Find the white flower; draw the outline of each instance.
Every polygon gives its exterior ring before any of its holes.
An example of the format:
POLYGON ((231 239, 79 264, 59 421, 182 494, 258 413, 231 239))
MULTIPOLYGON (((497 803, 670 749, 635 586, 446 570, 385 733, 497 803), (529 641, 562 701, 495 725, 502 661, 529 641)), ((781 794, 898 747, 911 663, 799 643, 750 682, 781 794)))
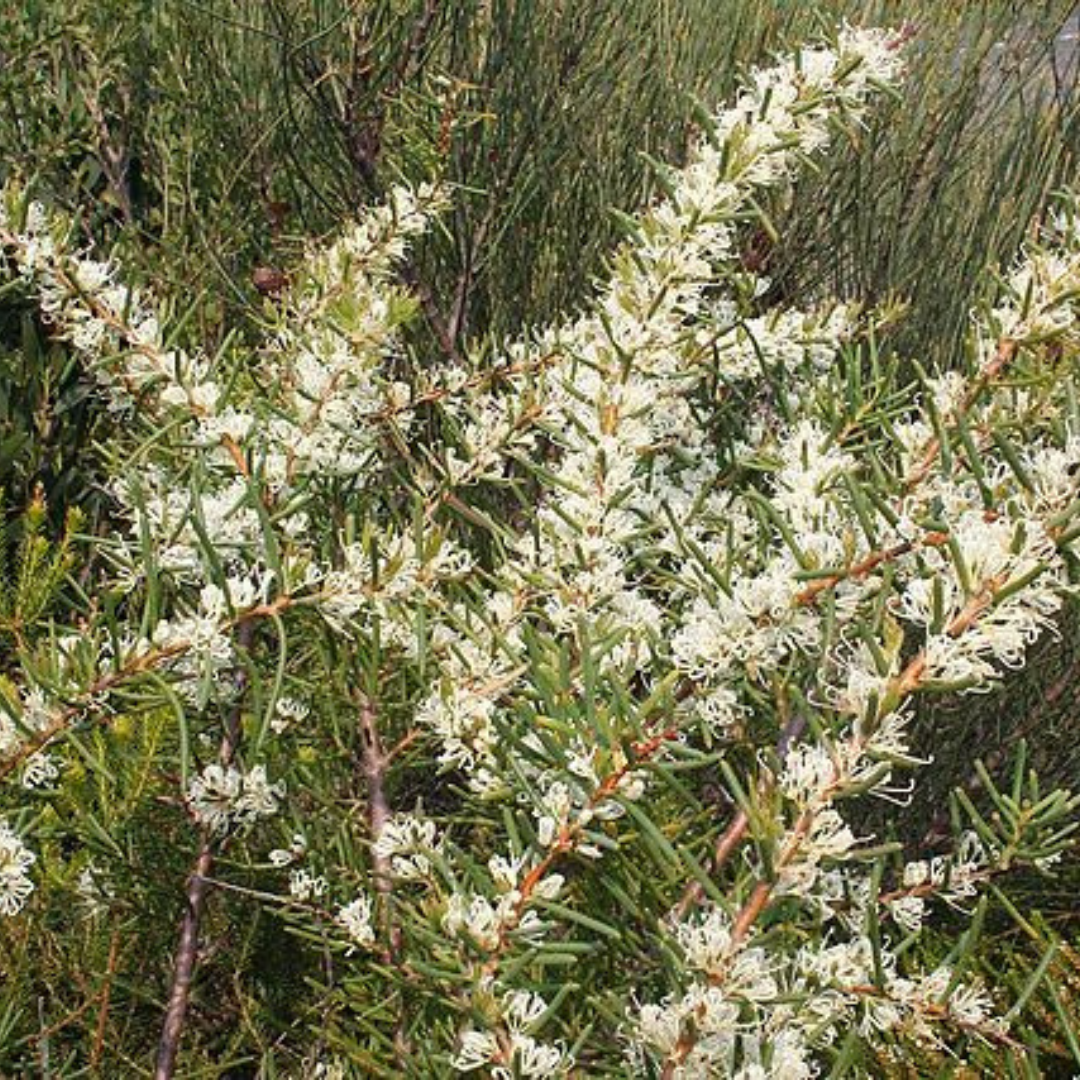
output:
POLYGON ((498 1042, 493 1033, 474 1030, 468 1030, 462 1033, 458 1053, 450 1060, 451 1067, 460 1072, 468 1072, 484 1067, 498 1057, 500 1050, 498 1042))
POLYGON ((275 715, 270 722, 271 728, 275 734, 282 734, 296 723, 307 718, 310 712, 310 706, 306 703, 287 696, 282 696, 275 702, 274 711, 275 715))
POLYGON ((21 910, 34 887, 27 872, 35 861, 36 857, 10 827, 4 819, 0 819, 0 914, 11 916, 16 914, 21 910))
POLYGON ((442 851, 442 838, 438 837, 435 823, 412 814, 399 813, 391 816, 382 826, 378 838, 372 845, 373 854, 381 858, 390 860, 393 872, 397 877, 408 880, 420 879, 430 875, 432 867, 429 855, 442 851))
POLYGON ((88 918, 99 917, 108 911, 110 902, 115 899, 115 890, 108 879, 92 860, 81 872, 76 883, 76 892, 88 918))
POLYGON ((420 707, 417 713, 417 722, 431 728, 443 744, 439 761, 471 770, 492 756, 496 743, 496 730, 494 722, 495 704, 490 697, 460 686, 454 686, 445 691, 432 694, 420 707))
POLYGON ((837 778, 837 768, 832 756, 826 747, 814 744, 803 744, 791 748, 785 760, 779 781, 780 787, 784 794, 802 807, 811 806, 827 791, 837 778))
POLYGON ((251 825, 260 817, 272 816, 278 810, 278 801, 285 793, 284 783, 270 784, 263 766, 256 766, 246 774, 234 767, 215 763, 206 767, 201 774, 191 781, 188 792, 188 806, 196 821, 214 831, 223 831, 234 825, 251 825))
POLYGON ((548 1006, 541 996, 531 991, 515 990, 505 995, 502 1001, 502 1016, 510 1030, 526 1032, 544 1013, 548 1006))
POLYGON ((321 896, 327 891, 328 883, 324 877, 314 875, 305 869, 295 869, 290 873, 289 884, 289 892, 293 899, 304 901, 321 896))
POLYGON ((992 1001, 988 992, 984 987, 972 984, 960 984, 954 988, 948 999, 947 1003, 950 1015, 964 1025, 977 1025, 985 1023, 992 1014, 992 1001))
POLYGON ((278 803, 285 793, 285 781, 279 781, 275 784, 269 783, 264 765, 253 768, 243 776, 241 790, 233 809, 234 814, 242 823, 251 823, 261 817, 270 817, 278 811, 278 803))
POLYGON ((810 945, 804 946, 797 955, 796 963, 799 970, 822 984, 846 987, 864 984, 873 981, 873 952, 869 941, 864 938, 853 941, 818 946, 810 945))
POLYGON ((725 970, 730 959, 731 947, 731 921, 724 912, 714 907, 704 917, 693 922, 679 923, 673 931, 690 967, 706 973, 718 973, 725 970))
POLYGON ((285 849, 275 849, 270 852, 268 858, 272 865, 279 868, 283 868, 304 857, 307 849, 307 841, 301 833, 295 833, 292 838, 289 848, 285 849))
MULTIPOLYGON (((538 841, 542 847, 550 847, 557 839, 566 824, 574 802, 572 793, 567 783, 557 780, 549 784, 536 811, 538 841)), ((579 819, 584 825, 585 817, 579 819)))
POLYGON ((525 864, 526 856, 521 856, 515 859, 509 859, 497 853, 491 856, 488 861, 488 868, 496 887, 501 892, 507 892, 517 888, 522 870, 525 864))
POLYGON ((336 918, 337 923, 343 928, 354 943, 362 947, 367 947, 374 943, 375 936, 372 924, 372 904, 368 897, 361 894, 348 904, 339 908, 336 918))
POLYGON ((39 751, 31 756, 25 763, 22 773, 21 782, 23 787, 29 789, 46 786, 59 776, 59 770, 55 762, 47 753, 39 751))
MULTIPOLYGON (((494 907, 484 896, 454 893, 450 898, 441 922, 447 933, 453 936, 468 935, 480 947, 489 951, 495 949, 501 940, 503 930, 511 925, 511 920, 504 918, 503 909, 494 907)), ((516 893, 509 893, 505 895, 516 901, 516 893)), ((509 916, 511 912, 507 910, 505 915, 509 916)))
POLYGON ((515 1080, 519 1077, 526 1078, 538 1078, 564 1075, 573 1064, 562 1047, 541 1042, 519 1031, 512 1031, 510 1039, 510 1065, 500 1066, 493 1070, 492 1075, 498 1080, 515 1080))
POLYGON ((243 781, 242 774, 232 766, 226 767, 215 763, 206 767, 200 776, 195 777, 188 787, 188 807, 198 822, 214 831, 224 831, 231 822, 234 805, 240 794, 243 781))
POLYGON ((898 925, 910 933, 918 932, 922 927, 925 910, 925 901, 917 896, 908 895, 898 897, 889 903, 888 908, 898 925))

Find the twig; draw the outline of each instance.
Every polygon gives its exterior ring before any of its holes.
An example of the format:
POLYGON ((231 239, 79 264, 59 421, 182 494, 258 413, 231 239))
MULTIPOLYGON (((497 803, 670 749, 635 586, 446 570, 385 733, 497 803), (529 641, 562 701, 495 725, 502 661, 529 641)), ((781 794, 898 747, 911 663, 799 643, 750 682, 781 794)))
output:
POLYGON ((27 1041, 32 1044, 47 1042, 50 1038, 80 1018, 94 1005, 99 998, 95 995, 86 999, 76 1008, 65 1016, 48 1027, 40 1030, 28 1036, 27 1041))
MULTIPOLYGON (((783 846, 773 863, 771 877, 758 880, 734 920, 730 937, 730 948, 733 953, 740 948, 772 901, 782 871, 796 859, 812 831, 822 807, 830 805, 842 778, 839 765, 834 765, 832 777, 820 793, 817 805, 808 807, 801 812, 783 846)), ((969 629, 992 604, 997 590, 1005 583, 999 579, 991 578, 970 598, 965 606, 950 622, 943 632, 950 637, 957 637, 969 629)), ((928 663, 927 654, 924 650, 919 652, 891 682, 890 691, 898 700, 916 692, 925 680, 928 663)), ((666 1059, 661 1074, 663 1080, 674 1080, 677 1070, 692 1052, 699 1038, 697 1030, 691 1025, 685 1025, 674 1048, 666 1059)), ((747 826, 743 826, 731 842, 732 849, 746 832, 747 826)))
POLYGON ((458 367, 463 364, 463 359, 457 348, 453 335, 447 322, 432 291, 419 277, 415 268, 411 264, 403 267, 400 272, 401 279, 416 296, 420 303, 425 319, 446 359, 458 367))
POLYGON ((374 848, 390 816, 390 809, 385 788, 386 767, 389 760, 383 750, 378 730, 378 716, 375 704, 370 697, 365 696, 360 703, 359 723, 362 751, 360 767, 367 789, 367 817, 372 846, 373 883, 375 890, 383 899, 381 915, 384 928, 387 932, 391 957, 398 944, 390 932, 389 901, 392 891, 391 865, 388 858, 374 848))
POLYGON ((90 1057, 91 1069, 97 1069, 100 1063, 104 1048, 108 1015, 111 999, 111 990, 119 958, 120 930, 118 925, 114 929, 111 937, 104 984, 100 993, 100 1001, 94 1040, 90 1057))
MULTIPOLYGON (((968 413, 987 386, 1005 372, 1015 359, 1020 347, 1019 342, 1004 336, 998 342, 993 357, 980 372, 973 385, 953 415, 952 420, 968 413)), ((940 438, 936 436, 929 441, 919 464, 908 477, 905 483, 905 491, 909 492, 924 482, 933 469, 941 453, 942 447, 940 438)))
POLYGON ((456 346, 466 332, 469 301, 473 280, 476 255, 482 248, 494 218, 497 205, 496 200, 491 199, 486 212, 474 231, 463 252, 463 263, 455 285, 454 298, 447 330, 450 340, 456 346))
MULTIPOLYGON (((816 580, 795 597, 795 603, 804 606, 814 604, 821 593, 831 590, 844 581, 864 577, 881 565, 911 552, 918 546, 940 547, 948 541, 947 533, 930 532, 917 543, 906 542, 880 552, 872 553, 838 573, 816 580)), ((967 413, 986 388, 1007 369, 1016 357, 1019 347, 1017 341, 1003 337, 998 343, 993 357, 980 373, 956 414, 967 413)), ((749 818, 740 810, 716 845, 713 858, 713 873, 725 863, 744 838, 749 827, 749 818)), ((990 581, 982 592, 973 597, 963 612, 959 614, 947 632, 954 636, 964 631, 982 612, 991 601, 997 585, 990 581)), ((736 931, 740 937, 747 933, 770 898, 772 887, 763 882, 755 890, 737 920, 736 931)), ((930 441, 919 464, 904 483, 905 492, 910 492, 928 477, 941 453, 941 441, 935 437, 930 441)), ((922 681, 926 665, 925 653, 920 653, 911 662, 897 680, 897 690, 902 696, 914 692, 922 681)), ((674 911, 680 918, 701 899, 704 889, 696 880, 688 886, 674 911)), ((786 728, 779 749, 782 761, 797 734, 787 735, 786 728)))
MULTIPOLYGON (((714 848, 713 857, 708 872, 715 875, 725 864, 744 838, 750 823, 746 810, 739 810, 729 826, 718 840, 714 848)), ((786 759, 792 745, 801 737, 806 725, 806 719, 800 715, 793 715, 782 730, 777 747, 780 764, 786 759)), ((700 881, 694 880, 688 884, 679 902, 673 910, 674 917, 682 920, 691 908, 699 904, 704 895, 704 888, 700 881)), ((764 790, 771 782, 771 777, 765 772, 759 785, 764 790)))
POLYGON ((502 951, 511 940, 510 931, 519 924, 532 899, 533 893, 556 864, 579 846, 595 808, 617 795, 625 778, 634 770, 652 760, 663 747, 677 737, 677 729, 665 728, 650 737, 632 745, 630 754, 625 762, 604 778, 590 795, 585 806, 586 813, 564 823, 543 857, 525 876, 518 887, 519 896, 513 908, 513 919, 500 927, 498 941, 484 967, 485 974, 491 975, 497 968, 502 951))
POLYGON ((922 547, 940 547, 948 543, 949 534, 941 532, 929 532, 917 541, 906 541, 884 550, 873 552, 835 574, 817 579, 796 595, 795 602, 802 607, 812 605, 820 594, 831 590, 844 581, 865 578, 883 564, 894 561, 922 547))
MULTIPOLYGON (((382 959, 387 963, 398 963, 401 943, 400 931, 394 923, 391 906, 393 886, 390 859, 376 849, 377 842, 390 817, 390 808, 385 785, 386 769, 394 750, 389 756, 384 752, 378 730, 378 714, 375 701, 365 694, 361 700, 359 722, 362 747, 361 770, 367 789, 367 815, 372 847, 371 852, 374 888, 380 898, 379 919, 386 943, 382 959)), ((405 1019, 403 1015, 395 1028, 394 1043, 398 1059, 404 1062, 411 1054, 405 1019)))
MULTIPOLYGON (((377 713, 373 702, 365 696, 360 709, 360 731, 363 748, 361 767, 368 791, 368 821, 372 840, 377 841, 391 815, 385 791, 385 768, 387 760, 383 752, 377 728, 377 713)), ((380 893, 388 893, 390 884, 389 864, 385 857, 374 854, 373 859, 376 870, 376 887, 380 893)))
MULTIPOLYGON (((91 91, 83 90, 81 96, 86 107, 98 130, 98 160, 126 225, 132 224, 136 220, 130 182, 130 156, 125 139, 115 139, 99 97, 102 86, 98 85, 91 91)), ((130 113, 131 105, 129 91, 122 90, 124 113, 130 113)))
MULTIPOLYGON (((187 883, 186 906, 175 956, 173 978, 159 1042, 154 1075, 155 1080, 172 1080, 184 1027, 197 960, 202 915, 211 886, 208 880, 213 871, 216 848, 214 833, 207 825, 200 829, 199 853, 187 883)), ((235 677, 237 700, 226 720, 218 755, 222 765, 229 766, 235 758, 241 734, 240 724, 243 696, 248 682, 247 672, 240 668, 235 677)), ((254 638, 255 623, 249 620, 241 625, 237 635, 238 646, 249 651, 254 638)))
POLYGON ((159 1043, 154 1075, 156 1080, 169 1080, 173 1077, 196 964, 201 917, 209 887, 205 877, 212 870, 214 858, 213 846, 207 829, 202 829, 200 852, 187 885, 186 907, 177 948, 172 985, 159 1043))
MULTIPOLYGON (((94 707, 99 698, 127 680, 157 669, 169 661, 190 651, 193 644, 189 641, 183 641, 161 648, 153 648, 126 661, 122 667, 99 678, 78 694, 78 700, 58 708, 47 725, 25 739, 16 751, 0 762, 0 781, 36 752, 43 749, 72 725, 81 715, 94 707)), ((239 613, 232 624, 240 628, 238 637, 243 638, 246 628, 253 627, 255 621, 276 615, 294 605, 296 601, 286 593, 274 600, 239 613)))

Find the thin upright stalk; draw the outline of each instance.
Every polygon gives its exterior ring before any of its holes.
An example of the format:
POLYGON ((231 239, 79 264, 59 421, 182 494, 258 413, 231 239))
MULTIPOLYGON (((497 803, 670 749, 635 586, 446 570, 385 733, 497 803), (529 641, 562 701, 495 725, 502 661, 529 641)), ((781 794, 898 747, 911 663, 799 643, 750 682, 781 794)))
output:
MULTIPOLYGON (((155 1062, 154 1080, 173 1080, 197 963, 202 918, 212 883, 208 880, 213 872, 215 859, 220 843, 209 826, 202 826, 199 836, 199 853, 187 881, 186 904, 175 954, 173 976, 155 1062)), ((237 698, 225 722, 218 756, 223 767, 231 765, 236 755, 241 737, 241 717, 244 694, 248 682, 247 673, 240 668, 235 675, 237 698)), ((250 650, 255 631, 254 622, 244 622, 237 633, 237 645, 244 650, 250 650)))

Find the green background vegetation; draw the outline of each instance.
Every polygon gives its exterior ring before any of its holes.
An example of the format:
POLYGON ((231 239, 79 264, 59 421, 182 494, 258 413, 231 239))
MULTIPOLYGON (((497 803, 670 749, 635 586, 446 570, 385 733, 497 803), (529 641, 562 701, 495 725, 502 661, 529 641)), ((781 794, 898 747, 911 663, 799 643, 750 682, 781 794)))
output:
MULTIPOLYGON (((209 348, 259 332, 278 277, 286 277, 308 239, 326 235, 395 180, 441 178, 456 186, 453 211, 412 260, 405 275, 423 303, 409 355, 480 351, 579 302, 620 230, 614 210, 631 210, 650 196, 657 160, 678 161, 704 109, 728 96, 746 67, 845 18, 910 26, 912 69, 907 88, 769 211, 780 240, 761 230, 746 237, 745 260, 773 278, 772 299, 854 296, 907 309, 884 345, 904 364, 958 366, 968 311, 994 293, 987 267, 1011 261, 1056 187, 1075 180, 1080 134, 1077 58, 1062 38, 1073 3, 794 0, 376 0, 351 4, 338 0, 29 0, 0 8, 0 178, 17 177, 77 219, 81 242, 114 251, 135 276, 152 283, 186 338, 209 348)), ((156 1043, 184 880, 194 842, 159 754, 177 735, 167 716, 92 733, 81 742, 58 795, 36 806, 41 881, 34 919, 0 922, 0 1075, 140 1075, 156 1043), (92 919, 71 905, 74 882, 94 857, 109 862, 121 901, 92 919)), ((333 987, 332 957, 242 894, 222 893, 212 908, 184 1057, 184 1076, 299 1076, 326 1039, 349 1046, 333 1018, 348 1012, 348 988, 333 987)), ((24 507, 42 490, 52 525, 15 513, 3 558, 16 579, 41 527, 59 537, 69 510, 81 507, 88 531, 110 528, 96 447, 110 420, 68 352, 13 294, 0 293, 0 474, 10 508, 24 507)), ((1078 737, 1076 616, 1001 695, 939 704, 919 720, 941 766, 939 786, 879 826, 915 847, 947 826, 949 787, 973 783, 976 753, 1007 773, 1021 733, 1047 781, 1075 781, 1078 737)), ((1071 1075, 1080 1068, 1080 975, 1072 868, 1055 884, 1019 881, 987 929, 986 972, 993 984, 1032 989, 1016 1029, 1029 1049, 985 1059, 985 1075, 1071 1075)), ((44 634, 50 609, 28 588, 5 597, 1 625, 44 634)), ((315 792, 331 792, 318 763, 348 745, 329 721, 300 750, 315 792)), ((927 1052, 925 1060, 862 1063, 872 1075, 953 1075, 949 1061, 927 1052)), ((249 888, 274 890, 278 878, 244 863, 249 888)), ((349 806, 327 801, 344 823, 326 843, 347 843, 349 806)), ((85 583, 94 572, 82 547, 70 573, 85 583)), ((944 956, 952 945, 948 925, 935 945, 944 956)))

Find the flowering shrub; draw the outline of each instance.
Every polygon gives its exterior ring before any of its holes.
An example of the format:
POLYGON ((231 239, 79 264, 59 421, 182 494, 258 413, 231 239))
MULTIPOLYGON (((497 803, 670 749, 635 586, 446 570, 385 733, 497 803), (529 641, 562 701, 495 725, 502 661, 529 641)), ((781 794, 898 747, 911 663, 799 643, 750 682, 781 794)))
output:
MULTIPOLYGON (((174 1075, 206 911, 218 888, 269 906, 328 959, 312 991, 324 1011, 305 1075, 590 1075, 806 1077, 865 1048, 1009 1046, 1007 1005, 965 974, 966 951, 925 967, 914 944, 940 904, 965 912, 981 887, 1016 866, 1047 873, 1068 843, 1075 799, 1018 784, 991 819, 971 809, 951 855, 905 862, 898 845, 865 831, 867 795, 903 802, 919 759, 909 731, 914 699, 929 692, 986 692, 1052 621, 1070 587, 1078 520, 1080 220, 1069 198, 1006 281, 998 304, 972 321, 969 370, 904 384, 873 346, 884 315, 841 304, 765 309, 766 283, 740 259, 740 228, 769 222, 763 204, 901 75, 901 42, 887 32, 844 29, 834 48, 808 48, 751 78, 733 106, 714 116, 682 168, 663 175, 666 196, 634 220, 585 313, 468 365, 410 357, 398 333, 416 305, 397 275, 410 243, 449 202, 439 187, 403 188, 297 270, 258 351, 183 352, 144 293, 125 284, 116 266, 67 249, 60 224, 11 189, 0 226, 9 273, 93 373, 116 420, 111 491, 123 529, 99 542, 106 571, 72 626, 21 644, 2 689, 2 776, 48 787, 90 726, 168 714, 175 732, 160 761, 195 847, 157 1055, 157 1076, 174 1075), (252 888, 256 870, 277 886, 252 888)), ((34 829, 29 810, 0 825, 0 912, 33 919, 34 829)), ((99 909, 119 901, 101 859, 83 882, 99 909)))

